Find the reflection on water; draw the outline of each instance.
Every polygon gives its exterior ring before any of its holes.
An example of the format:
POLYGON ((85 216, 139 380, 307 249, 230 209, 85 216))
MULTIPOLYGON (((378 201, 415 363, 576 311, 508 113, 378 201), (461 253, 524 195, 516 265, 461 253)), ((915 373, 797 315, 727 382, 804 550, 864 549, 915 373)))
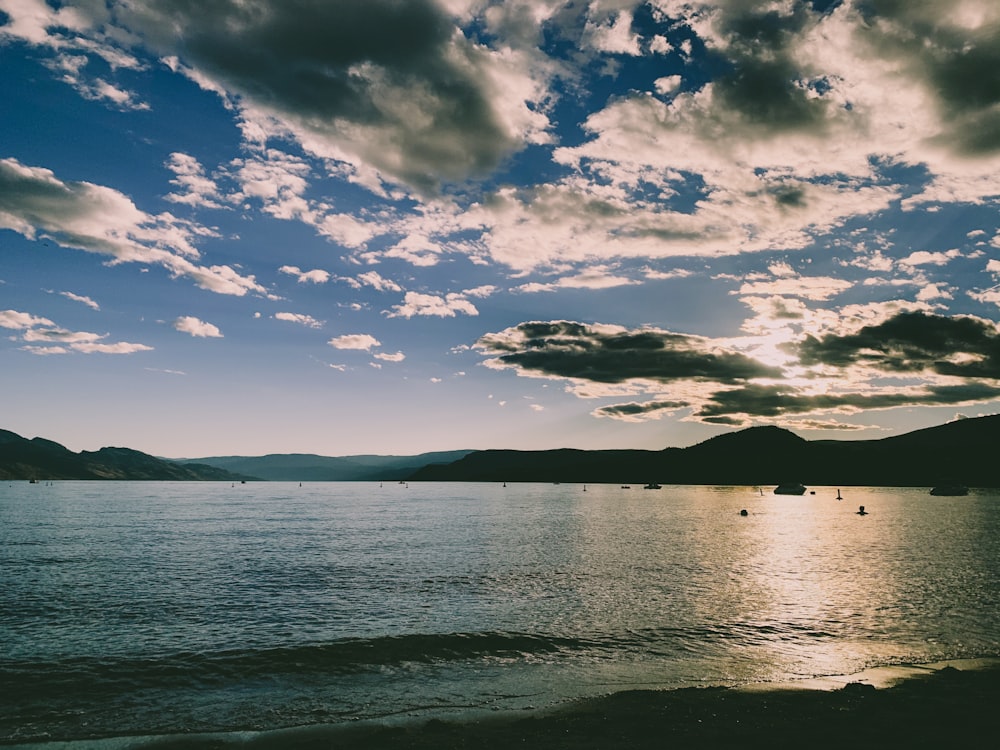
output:
POLYGON ((854 672, 875 665, 1000 654, 1000 495, 980 491, 960 498, 932 498, 925 489, 843 488, 813 487, 814 495, 778 496, 749 487, 676 487, 648 490, 595 485, 390 484, 59 483, 49 486, 3 484, 0 496, 0 691, 18 697, 0 723, 0 739, 35 731, 70 737, 82 732, 261 728, 453 706, 513 709, 616 688, 734 683, 854 672))

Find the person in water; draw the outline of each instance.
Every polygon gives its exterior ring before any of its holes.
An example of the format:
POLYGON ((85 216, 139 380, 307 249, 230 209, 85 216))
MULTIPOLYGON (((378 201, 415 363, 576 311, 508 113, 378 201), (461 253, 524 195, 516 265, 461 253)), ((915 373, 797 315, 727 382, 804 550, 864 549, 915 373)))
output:
POLYGON ((866 507, 862 505, 857 512, 858 515, 867 515, 865 508, 866 507))

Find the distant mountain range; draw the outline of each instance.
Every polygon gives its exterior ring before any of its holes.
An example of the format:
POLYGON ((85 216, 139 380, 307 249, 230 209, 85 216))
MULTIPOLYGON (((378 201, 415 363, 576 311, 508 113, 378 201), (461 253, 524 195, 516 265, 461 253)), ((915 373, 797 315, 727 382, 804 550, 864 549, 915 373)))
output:
POLYGON ((52 479, 234 481, 266 480, 271 481, 343 481, 402 480, 428 464, 454 462, 472 451, 466 450, 427 453, 416 456, 386 456, 364 455, 339 457, 299 454, 285 454, 256 457, 229 456, 198 459, 169 459, 156 457, 126 448, 108 447, 92 452, 73 453, 59 443, 42 438, 27 439, 13 432, 0 429, 0 479, 52 479))
POLYGON ((214 480, 237 481, 245 477, 210 466, 194 464, 181 464, 156 458, 147 454, 126 448, 106 447, 94 452, 72 452, 60 444, 43 438, 27 439, 13 432, 0 429, 0 480, 20 479, 39 480, 72 479, 95 480, 148 480, 171 481, 214 480))
POLYGON ((333 481, 448 481, 625 483, 772 485, 787 482, 835 486, 931 486, 952 480, 974 487, 1000 487, 1000 463, 996 459, 1000 438, 1000 415, 966 419, 879 440, 807 440, 779 427, 754 427, 718 436, 692 446, 659 450, 584 450, 562 449, 542 451, 495 450, 434 452, 411 456, 366 455, 331 457, 306 454, 276 454, 257 457, 229 456, 188 459, 162 459, 124 448, 104 448, 95 452, 74 453, 59 444, 40 438, 28 439, 0 429, 0 479, 87 479, 333 481))
POLYGON ((445 452, 433 452, 412 456, 357 455, 341 457, 330 457, 308 454, 272 454, 258 457, 228 456, 173 460, 187 465, 191 462, 269 481, 373 481, 384 480, 395 481, 405 479, 429 464, 448 464, 467 456, 472 450, 457 450, 445 452))

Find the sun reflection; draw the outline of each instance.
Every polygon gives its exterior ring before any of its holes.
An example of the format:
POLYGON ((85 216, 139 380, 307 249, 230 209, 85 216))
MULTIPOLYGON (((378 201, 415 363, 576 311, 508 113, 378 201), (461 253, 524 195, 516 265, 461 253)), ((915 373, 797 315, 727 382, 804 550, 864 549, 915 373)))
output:
POLYGON ((859 670, 868 665, 879 646, 865 639, 877 626, 877 611, 893 581, 878 563, 877 545, 872 544, 864 554, 830 554, 832 548, 856 547, 861 540, 856 534, 871 531, 855 522, 847 526, 857 506, 858 498, 838 502, 836 488, 817 488, 815 496, 770 498, 767 511, 752 516, 757 553, 747 561, 748 583, 758 604, 755 626, 770 632, 766 647, 772 649, 773 663, 784 671, 810 676, 838 674, 859 670))

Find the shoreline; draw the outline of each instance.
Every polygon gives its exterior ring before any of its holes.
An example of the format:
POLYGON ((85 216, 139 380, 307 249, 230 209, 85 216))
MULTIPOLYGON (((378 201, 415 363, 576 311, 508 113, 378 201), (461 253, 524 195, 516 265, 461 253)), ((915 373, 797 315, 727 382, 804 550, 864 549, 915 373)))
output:
POLYGON ((931 747, 972 745, 975 740, 995 732, 994 712, 1000 703, 1000 657, 872 668, 856 674, 734 686, 626 690, 525 713, 441 719, 416 718, 405 721, 368 721, 349 724, 305 726, 266 731, 132 737, 5 745, 30 750, 316 750, 323 748, 434 750, 574 749, 691 747, 696 748, 838 748, 931 747))

